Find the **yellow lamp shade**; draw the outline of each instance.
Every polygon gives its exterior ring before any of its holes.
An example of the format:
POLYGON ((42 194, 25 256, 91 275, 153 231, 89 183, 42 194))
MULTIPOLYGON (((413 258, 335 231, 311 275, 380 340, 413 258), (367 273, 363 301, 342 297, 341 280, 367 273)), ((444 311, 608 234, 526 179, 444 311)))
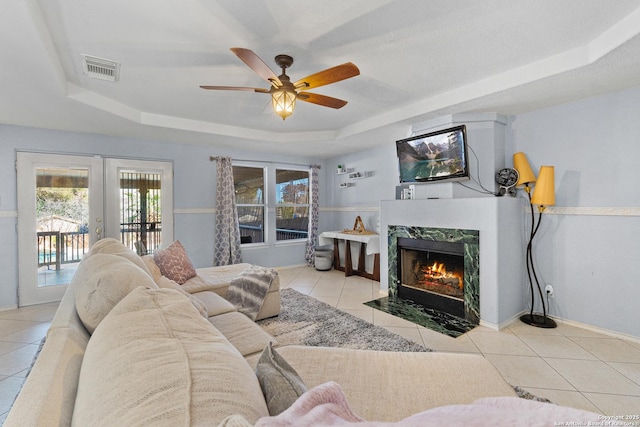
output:
POLYGON ((534 183, 536 182, 536 178, 528 161, 524 153, 522 152, 518 152, 513 155, 513 159, 514 167, 519 173, 519 178, 516 184, 518 186, 534 183))
POLYGON ((292 114, 294 110, 295 106, 296 99, 296 95, 295 91, 291 91, 283 88, 277 90, 272 93, 272 103, 274 111, 279 116, 284 120, 292 114))
POLYGON ((536 184, 532 196, 531 203, 542 207, 547 206, 555 205, 555 195, 554 172, 554 166, 541 166, 536 184))

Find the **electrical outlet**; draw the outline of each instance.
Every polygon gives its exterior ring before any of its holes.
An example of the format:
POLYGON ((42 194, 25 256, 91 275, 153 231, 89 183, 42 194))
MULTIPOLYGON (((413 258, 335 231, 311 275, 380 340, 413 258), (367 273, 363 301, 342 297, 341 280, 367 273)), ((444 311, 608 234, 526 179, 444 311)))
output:
POLYGON ((548 296, 551 297, 552 297, 554 293, 554 289, 552 285, 549 284, 545 286, 545 290, 548 296))

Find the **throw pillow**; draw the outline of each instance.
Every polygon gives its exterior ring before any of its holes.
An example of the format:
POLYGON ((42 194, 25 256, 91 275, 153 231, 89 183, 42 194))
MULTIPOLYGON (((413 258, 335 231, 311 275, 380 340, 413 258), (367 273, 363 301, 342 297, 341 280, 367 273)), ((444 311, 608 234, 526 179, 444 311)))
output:
POLYGON ((279 414, 290 407, 297 398, 307 391, 305 384, 294 369, 289 365, 283 357, 274 350, 271 342, 265 347, 256 367, 256 372, 270 415, 274 416, 279 414))
POLYGON ((185 250, 179 240, 175 240, 169 247, 157 251, 154 256, 154 259, 162 274, 172 280, 180 284, 182 284, 191 278, 196 276, 196 271, 185 250))

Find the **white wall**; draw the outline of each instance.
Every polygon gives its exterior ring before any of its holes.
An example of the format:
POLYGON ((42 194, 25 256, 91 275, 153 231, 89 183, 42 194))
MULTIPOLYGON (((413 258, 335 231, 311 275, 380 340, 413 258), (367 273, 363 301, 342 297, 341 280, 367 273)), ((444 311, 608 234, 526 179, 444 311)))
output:
POLYGON ((539 273, 545 283, 551 283, 555 289, 555 297, 551 301, 551 315, 633 336, 640 337, 640 323, 637 319, 637 308, 640 301, 640 243, 640 192, 637 185, 640 181, 640 169, 638 165, 640 148, 640 87, 516 116, 512 118, 509 154, 524 150, 535 172, 542 165, 555 165, 556 207, 559 214, 545 214, 534 248, 539 273))
MULTIPOLYGON (((213 242, 215 215, 215 164, 208 159, 212 155, 220 155, 249 160, 289 162, 303 164, 315 163, 306 158, 260 155, 239 150, 224 150, 212 147, 153 141, 134 140, 100 135, 47 130, 6 125, 0 125, 0 270, 4 274, 0 287, 0 309, 16 306, 17 300, 17 235, 16 231, 17 215, 16 174, 15 167, 16 151, 34 151, 54 153, 69 153, 172 161, 174 166, 174 237, 184 244, 191 259, 197 267, 210 266, 213 262, 213 242)), ((266 266, 300 265, 304 263, 305 244, 297 244, 249 250, 243 252, 243 261, 256 263, 266 266)))

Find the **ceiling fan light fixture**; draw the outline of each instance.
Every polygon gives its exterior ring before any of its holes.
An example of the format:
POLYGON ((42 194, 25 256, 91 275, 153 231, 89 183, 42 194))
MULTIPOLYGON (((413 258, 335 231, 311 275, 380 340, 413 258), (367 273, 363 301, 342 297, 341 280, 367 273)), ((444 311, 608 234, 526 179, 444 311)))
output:
POLYGON ((274 112, 284 120, 293 113, 297 98, 305 102, 336 109, 344 107, 347 101, 315 93, 308 93, 303 91, 341 81, 359 75, 361 71, 352 63, 348 62, 313 74, 292 83, 285 70, 293 64, 293 57, 282 54, 274 57, 276 64, 282 69, 282 73, 279 77, 251 50, 243 48, 230 48, 233 53, 258 75, 272 86, 268 89, 251 87, 219 86, 201 85, 200 88, 208 90, 218 90, 251 91, 259 93, 269 93, 272 97, 272 104, 274 112))
POLYGON ((272 103, 274 112, 284 120, 292 114, 294 110, 297 96, 297 92, 289 90, 285 88, 280 88, 272 92, 272 103))

